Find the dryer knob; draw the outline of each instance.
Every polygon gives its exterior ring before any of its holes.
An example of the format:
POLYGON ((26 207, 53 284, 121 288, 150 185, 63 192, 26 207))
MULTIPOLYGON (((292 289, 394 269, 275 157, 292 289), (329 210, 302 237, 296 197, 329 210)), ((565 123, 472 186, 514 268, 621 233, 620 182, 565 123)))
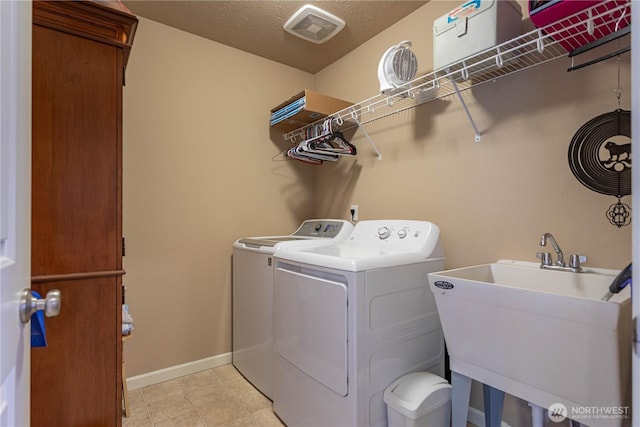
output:
POLYGON ((387 227, 382 227, 378 229, 378 237, 381 239, 385 239, 389 237, 391 233, 391 230, 387 227))
POLYGON ((407 235, 407 231, 404 229, 400 229, 397 234, 400 239, 404 239, 407 235))

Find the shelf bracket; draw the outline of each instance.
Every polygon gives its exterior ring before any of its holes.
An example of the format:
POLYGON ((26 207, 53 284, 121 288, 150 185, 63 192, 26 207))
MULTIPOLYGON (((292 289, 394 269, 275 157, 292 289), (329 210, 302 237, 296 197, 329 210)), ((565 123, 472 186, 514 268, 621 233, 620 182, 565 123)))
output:
POLYGON ((382 156, 381 154, 372 140, 364 127, 359 121, 355 112, 352 112, 351 118, 354 120, 357 125, 359 129, 361 129, 366 138, 373 149, 377 156, 377 160, 380 161, 382 160, 382 156))
POLYGON ((472 116, 471 115, 469 110, 460 92, 455 80, 447 68, 447 73, 449 74, 449 78, 459 100, 462 105, 469 120, 475 132, 475 142, 480 142, 481 138, 480 133, 472 116))

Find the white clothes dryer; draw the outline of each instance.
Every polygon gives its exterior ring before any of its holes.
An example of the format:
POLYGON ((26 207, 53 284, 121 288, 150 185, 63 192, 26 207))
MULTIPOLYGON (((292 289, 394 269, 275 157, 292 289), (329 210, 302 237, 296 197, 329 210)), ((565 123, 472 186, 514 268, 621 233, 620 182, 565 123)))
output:
POLYGON ((233 274, 232 279, 232 363, 242 374, 249 381, 268 398, 272 399, 273 321, 273 290, 274 268, 272 257, 276 249, 281 246, 301 247, 345 240, 350 234, 354 226, 348 221, 332 219, 314 219, 304 221, 296 231, 289 235, 277 236, 268 236, 241 238, 234 243, 232 263, 233 274))
POLYGON ((444 340, 434 298, 429 286, 427 274, 444 268, 444 254, 439 237, 439 228, 430 222, 402 220, 383 220, 378 221, 362 221, 356 224, 350 237, 344 242, 297 250, 281 247, 275 250, 276 268, 274 290, 274 412, 290 427, 387 426, 387 420, 383 394, 386 387, 407 372, 428 371, 444 377, 444 340))

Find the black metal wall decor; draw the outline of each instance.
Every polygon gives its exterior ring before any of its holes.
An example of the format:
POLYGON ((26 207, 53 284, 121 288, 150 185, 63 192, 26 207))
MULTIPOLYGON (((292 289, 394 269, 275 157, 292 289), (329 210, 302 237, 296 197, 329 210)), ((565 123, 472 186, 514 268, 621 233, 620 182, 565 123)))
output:
POLYGON ((600 193, 617 197, 618 201, 610 206, 606 214, 609 222, 619 228, 631 224, 631 209, 629 205, 621 202, 622 197, 631 194, 631 118, 630 111, 618 109, 614 111, 603 114, 588 121, 575 134, 569 146, 568 155, 569 164, 572 172, 578 181, 591 190, 600 193))

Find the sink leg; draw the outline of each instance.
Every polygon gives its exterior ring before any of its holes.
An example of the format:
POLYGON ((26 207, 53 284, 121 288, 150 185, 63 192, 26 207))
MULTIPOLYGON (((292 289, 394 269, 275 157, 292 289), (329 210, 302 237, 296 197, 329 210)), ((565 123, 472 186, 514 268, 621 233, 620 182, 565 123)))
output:
POLYGON ((537 405, 530 402, 527 404, 531 407, 532 421, 532 427, 544 427, 544 408, 538 405, 537 405))
POLYGON ((466 427, 467 423, 471 385, 472 381, 471 378, 465 376, 454 371, 451 371, 452 395, 452 427, 466 427))
POLYGON ((504 400, 504 392, 495 388, 489 386, 483 383, 483 391, 485 415, 485 427, 500 427, 501 425, 504 400))

